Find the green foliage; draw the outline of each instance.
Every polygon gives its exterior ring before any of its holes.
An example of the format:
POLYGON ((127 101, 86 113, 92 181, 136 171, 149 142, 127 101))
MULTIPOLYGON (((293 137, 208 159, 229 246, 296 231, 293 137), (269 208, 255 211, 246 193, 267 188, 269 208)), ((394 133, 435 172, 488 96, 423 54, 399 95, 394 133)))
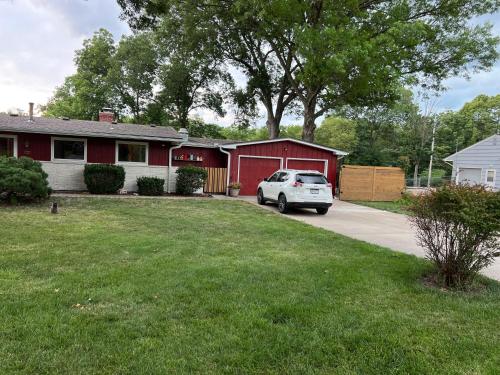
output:
POLYGON ((89 192, 93 194, 115 194, 119 189, 123 188, 125 179, 125 171, 123 166, 107 164, 86 164, 84 170, 84 181, 89 192))
POLYGON ((153 84, 156 78, 158 63, 157 52, 153 44, 151 33, 139 33, 137 34, 123 37, 118 44, 116 51, 112 58, 111 66, 108 74, 106 78, 112 90, 120 109, 124 109, 133 115, 133 119, 135 123, 145 123, 145 113, 147 106, 151 101, 153 97, 153 84))
POLYGON ((419 196, 410 208, 413 214, 411 219, 413 224, 417 229, 417 238, 420 245, 425 248, 429 259, 433 261, 437 268, 440 278, 445 285, 451 287, 465 287, 470 283, 479 271, 493 262, 495 257, 500 256, 500 192, 492 192, 481 186, 446 185, 426 195, 419 196))
POLYGON ((443 158, 467 147, 496 133, 500 128, 500 94, 495 96, 480 95, 464 105, 459 111, 449 111, 442 113, 439 117, 439 125, 436 138, 437 140, 436 149, 439 158, 443 158))
POLYGON ((150 196, 161 196, 164 192, 164 188, 165 180, 160 178, 154 177, 138 177, 137 180, 138 191, 139 195, 150 196))
POLYGON ((38 201, 48 198, 51 192, 47 179, 48 175, 43 170, 40 162, 31 159, 27 157, 23 157, 17 158, 0 156, 0 200, 4 200, 10 203, 15 203, 19 201, 38 201))
POLYGON ((301 139, 302 131, 302 126, 300 125, 289 125, 287 126, 282 126, 280 130, 280 138, 284 138, 301 139))
POLYGON ((208 174, 206 170, 202 168, 193 166, 184 166, 178 168, 176 172, 177 176, 176 185, 176 193, 183 195, 190 195, 203 187, 208 174))
POLYGON ((225 139, 224 132, 224 128, 218 125, 214 124, 208 124, 204 122, 201 118, 195 118, 193 119, 189 119, 189 125, 188 127, 189 135, 193 137, 200 137, 218 139, 225 139))
POLYGON ((321 125, 316 131, 315 142, 327 146, 344 151, 351 152, 357 147, 357 142, 356 122, 351 120, 339 117, 326 117, 321 125))

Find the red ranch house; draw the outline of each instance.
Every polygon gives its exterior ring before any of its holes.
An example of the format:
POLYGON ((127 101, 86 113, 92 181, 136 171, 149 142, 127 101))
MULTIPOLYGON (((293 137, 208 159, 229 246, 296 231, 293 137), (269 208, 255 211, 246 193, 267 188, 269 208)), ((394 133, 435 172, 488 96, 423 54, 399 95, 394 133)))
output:
POLYGON ((181 165, 195 165, 217 172, 209 176, 221 180, 216 190, 211 190, 214 184, 206 184, 205 192, 224 192, 229 181, 238 181, 242 184, 241 195, 255 195, 258 183, 279 168, 302 169, 310 169, 322 171, 335 188, 336 179, 337 157, 347 155, 344 152, 311 143, 290 139, 280 139, 251 142, 245 142, 189 137, 185 131, 177 131, 169 127, 112 123, 112 112, 100 112, 100 121, 90 121, 0 115, 0 155, 30 157, 41 162, 44 169, 48 174, 51 187, 57 191, 81 191, 86 189, 83 179, 83 168, 86 163, 106 163, 123 165, 126 172, 125 190, 136 191, 136 178, 142 176, 155 176, 165 179, 167 191, 175 191, 175 170, 181 165))

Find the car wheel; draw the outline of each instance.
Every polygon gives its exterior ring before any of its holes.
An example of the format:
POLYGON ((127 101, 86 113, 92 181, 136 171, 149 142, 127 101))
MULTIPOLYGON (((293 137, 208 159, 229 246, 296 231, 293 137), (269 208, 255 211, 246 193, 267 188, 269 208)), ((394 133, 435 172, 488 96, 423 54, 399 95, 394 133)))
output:
POLYGON ((259 205, 265 205, 266 201, 264 197, 262 189, 258 189, 257 196, 257 201, 259 205))
POLYGON ((328 208, 317 208, 316 210, 319 215, 324 215, 328 212, 328 208))
POLYGON ((284 214, 288 212, 288 206, 286 198, 287 197, 283 194, 281 194, 278 199, 278 208, 279 212, 284 214))

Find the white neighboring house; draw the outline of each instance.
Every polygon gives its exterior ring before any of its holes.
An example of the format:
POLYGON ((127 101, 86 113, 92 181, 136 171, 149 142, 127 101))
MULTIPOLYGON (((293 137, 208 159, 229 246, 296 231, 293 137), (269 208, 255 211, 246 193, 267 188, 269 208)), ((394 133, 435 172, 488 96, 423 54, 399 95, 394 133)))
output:
POLYGON ((457 183, 474 185, 479 184, 487 186, 496 191, 500 191, 500 134, 495 134, 454 154, 447 157, 444 161, 453 163, 452 180, 457 183))

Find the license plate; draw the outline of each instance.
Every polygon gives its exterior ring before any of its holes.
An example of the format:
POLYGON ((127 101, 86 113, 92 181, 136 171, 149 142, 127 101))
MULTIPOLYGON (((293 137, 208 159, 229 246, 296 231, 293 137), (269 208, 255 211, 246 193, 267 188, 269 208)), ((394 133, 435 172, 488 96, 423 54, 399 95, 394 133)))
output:
POLYGON ((313 194, 319 194, 319 189, 310 189, 310 193, 313 194))

